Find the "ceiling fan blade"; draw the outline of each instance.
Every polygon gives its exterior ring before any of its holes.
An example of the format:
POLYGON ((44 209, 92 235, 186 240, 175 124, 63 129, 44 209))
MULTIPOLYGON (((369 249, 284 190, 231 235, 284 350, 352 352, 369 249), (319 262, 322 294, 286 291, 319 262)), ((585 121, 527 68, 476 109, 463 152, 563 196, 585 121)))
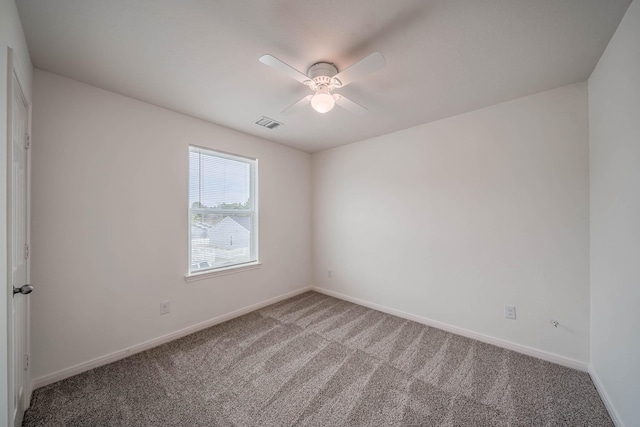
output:
POLYGON ((334 94, 334 98, 336 102, 336 104, 345 109, 355 114, 360 115, 365 115, 368 111, 366 108, 347 98, 342 95, 334 94))
POLYGON ((282 114, 289 115, 301 112, 310 102, 311 99, 313 95, 307 95, 300 100, 285 109, 281 112, 282 114))
POLYGON ((302 73, 285 63, 273 56, 269 54, 265 54, 259 58, 259 61, 266 65, 267 65, 294 79, 304 84, 311 80, 308 76, 302 73))
POLYGON ((383 55, 379 52, 374 52, 341 72, 334 76, 334 78, 340 81, 342 88, 352 82, 378 70, 381 69, 386 65, 386 61, 383 55))

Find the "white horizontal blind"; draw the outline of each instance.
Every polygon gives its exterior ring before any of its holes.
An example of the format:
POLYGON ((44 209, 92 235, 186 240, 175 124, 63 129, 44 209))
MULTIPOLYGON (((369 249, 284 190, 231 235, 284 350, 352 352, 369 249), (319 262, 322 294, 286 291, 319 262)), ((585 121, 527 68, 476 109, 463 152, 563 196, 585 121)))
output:
POLYGON ((189 272, 193 273, 257 261, 257 195, 255 182, 256 164, 254 160, 190 146, 189 176, 189 272))

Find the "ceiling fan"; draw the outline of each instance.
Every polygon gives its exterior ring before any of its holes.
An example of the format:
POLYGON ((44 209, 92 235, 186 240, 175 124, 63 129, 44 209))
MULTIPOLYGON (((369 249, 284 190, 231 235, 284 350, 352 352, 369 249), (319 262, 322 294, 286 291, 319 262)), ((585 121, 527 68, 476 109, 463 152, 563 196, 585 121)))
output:
POLYGON ((368 111, 366 108, 350 100, 341 94, 333 93, 334 90, 344 87, 354 81, 380 69, 386 65, 385 59, 381 53, 375 52, 366 57, 340 72, 333 63, 319 62, 312 65, 305 74, 295 69, 272 55, 266 54, 260 57, 259 61, 308 86, 313 92, 282 111, 285 115, 299 111, 310 103, 313 109, 320 113, 327 113, 337 104, 343 108, 357 114, 362 114, 368 111))

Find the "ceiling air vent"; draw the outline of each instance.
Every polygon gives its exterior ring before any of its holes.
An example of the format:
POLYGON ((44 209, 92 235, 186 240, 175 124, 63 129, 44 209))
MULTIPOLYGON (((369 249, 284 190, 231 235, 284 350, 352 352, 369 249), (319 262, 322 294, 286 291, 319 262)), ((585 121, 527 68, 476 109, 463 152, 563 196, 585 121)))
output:
POLYGON ((272 119, 262 116, 255 123, 258 125, 265 127, 269 129, 274 129, 282 125, 284 125, 283 124, 272 119))

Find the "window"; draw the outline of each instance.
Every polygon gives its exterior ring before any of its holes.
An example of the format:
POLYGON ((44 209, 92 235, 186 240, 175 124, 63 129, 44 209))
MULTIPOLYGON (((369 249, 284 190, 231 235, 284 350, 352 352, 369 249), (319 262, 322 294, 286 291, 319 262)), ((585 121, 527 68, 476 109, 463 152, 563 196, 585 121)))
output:
POLYGON ((257 217, 256 160, 236 156, 191 146, 189 160, 189 274, 203 272, 257 261, 257 217))

